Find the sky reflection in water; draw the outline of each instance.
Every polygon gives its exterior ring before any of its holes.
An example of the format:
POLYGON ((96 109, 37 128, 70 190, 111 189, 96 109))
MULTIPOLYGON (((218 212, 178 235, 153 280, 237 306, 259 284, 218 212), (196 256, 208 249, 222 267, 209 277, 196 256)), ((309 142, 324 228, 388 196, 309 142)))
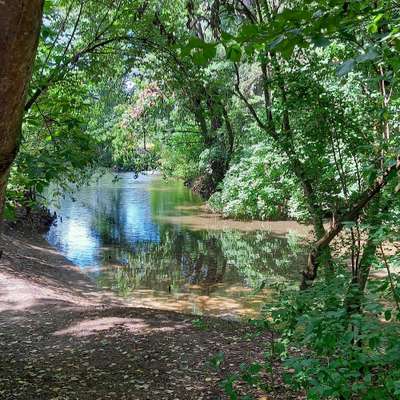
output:
POLYGON ((241 232, 237 230, 193 229, 187 224, 179 223, 180 216, 193 221, 204 217, 200 208, 202 201, 183 186, 182 182, 166 182, 157 176, 140 176, 137 180, 132 173, 122 173, 116 182, 113 175, 106 176, 61 201, 54 209, 60 217, 57 225, 53 226, 47 236, 47 240, 61 251, 70 260, 84 269, 103 287, 112 289, 117 293, 130 299, 133 305, 164 308, 184 312, 230 316, 253 315, 260 307, 268 291, 254 295, 254 291, 264 280, 268 283, 298 279, 300 266, 305 261, 302 252, 293 237, 286 238, 275 236, 263 231, 241 232))

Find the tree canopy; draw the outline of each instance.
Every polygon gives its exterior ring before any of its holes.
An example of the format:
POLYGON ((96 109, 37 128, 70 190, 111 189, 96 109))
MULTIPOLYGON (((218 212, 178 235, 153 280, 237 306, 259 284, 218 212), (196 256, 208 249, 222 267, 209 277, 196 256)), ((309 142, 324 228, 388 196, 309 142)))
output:
MULTIPOLYGON (((285 292, 269 317, 286 327, 282 337, 289 343, 297 334, 311 352, 310 358, 289 359, 293 383, 306 389, 310 398, 371 399, 396 398, 400 393, 400 368, 398 327, 400 290, 389 268, 399 261, 397 252, 387 252, 387 244, 399 242, 400 138, 399 132, 400 6, 395 0, 173 0, 166 2, 151 0, 45 0, 41 20, 41 0, 34 1, 23 11, 24 25, 32 34, 13 51, 14 38, 21 39, 23 31, 13 31, 18 12, 7 0, 7 16, 0 17, 0 27, 8 29, 6 39, 1 41, 0 142, 0 192, 8 179, 7 200, 0 196, 6 218, 12 218, 16 207, 29 207, 42 202, 43 193, 50 183, 56 183, 66 192, 71 184, 84 183, 96 168, 109 168, 139 172, 158 169, 166 176, 182 179, 208 201, 209 207, 227 217, 247 219, 294 219, 312 224, 315 235, 304 270, 300 293, 285 292), (388 272, 379 287, 370 274, 372 266, 379 264, 388 272), (386 331, 378 315, 397 326, 386 331), (336 252, 339 238, 345 238, 338 258, 336 252), (34 57, 40 20, 41 28, 35 63, 34 57), (391 299, 389 308, 383 305, 380 296, 391 299)), ((232 399, 237 398, 228 380, 226 388, 232 399)))

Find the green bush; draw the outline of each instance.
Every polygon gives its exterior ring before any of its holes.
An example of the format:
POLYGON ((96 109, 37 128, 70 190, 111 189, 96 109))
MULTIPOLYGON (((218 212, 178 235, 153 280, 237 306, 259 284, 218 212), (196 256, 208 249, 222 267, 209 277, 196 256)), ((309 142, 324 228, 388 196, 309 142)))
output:
POLYGON ((269 143, 261 142, 246 149, 239 161, 231 166, 222 184, 221 190, 213 195, 208 202, 211 208, 227 217, 250 219, 275 219, 290 218, 303 219, 306 215, 305 207, 302 203, 302 196, 294 179, 288 175, 285 157, 273 151, 269 143))
MULTIPOLYGON (((394 301, 388 301, 387 293, 390 288, 388 280, 379 280, 370 282, 365 295, 361 297, 357 288, 352 286, 350 277, 347 271, 339 272, 337 277, 329 282, 322 281, 306 291, 300 291, 287 288, 280 284, 276 302, 265 307, 263 320, 252 321, 257 328, 274 332, 271 342, 266 343, 265 362, 259 364, 259 370, 272 374, 273 364, 280 361, 286 372, 284 378, 286 384, 295 390, 305 389, 308 399, 316 400, 323 399, 382 400, 400 398, 400 311, 394 307, 394 301), (348 299, 360 298, 358 305, 348 299)), ((241 373, 227 378, 236 381, 247 381, 241 373)), ((232 381, 228 393, 233 399, 237 394, 232 381)), ((273 389, 263 386, 263 381, 255 376, 258 386, 268 391, 273 389)), ((398 281, 393 288, 399 293, 398 281)))

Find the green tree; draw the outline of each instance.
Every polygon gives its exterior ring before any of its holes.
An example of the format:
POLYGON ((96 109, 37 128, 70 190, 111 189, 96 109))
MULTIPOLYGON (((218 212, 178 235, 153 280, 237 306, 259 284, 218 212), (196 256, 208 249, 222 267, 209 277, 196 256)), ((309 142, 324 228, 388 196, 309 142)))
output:
POLYGON ((30 1, 26 0, 16 1, 8 0, 1 4, 0 30, 2 35, 0 47, 1 52, 0 63, 0 147, 0 219, 2 218, 4 209, 6 188, 11 165, 14 160, 19 148, 23 115, 25 100, 34 62, 42 19, 43 1, 39 0, 30 1))

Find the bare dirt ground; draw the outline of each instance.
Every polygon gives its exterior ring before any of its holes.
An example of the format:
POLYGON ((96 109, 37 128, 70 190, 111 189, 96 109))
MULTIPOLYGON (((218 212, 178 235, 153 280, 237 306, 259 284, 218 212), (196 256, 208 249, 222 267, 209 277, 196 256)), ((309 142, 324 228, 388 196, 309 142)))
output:
MULTIPOLYGON (((270 339, 268 332, 254 340, 249 340, 252 329, 243 324, 215 319, 206 319, 201 330, 193 321, 196 317, 166 311, 129 307, 109 293, 101 291, 82 273, 59 254, 37 235, 29 235, 9 231, 0 236, 0 249, 4 250, 0 262, 0 400, 21 399, 58 399, 63 400, 88 399, 180 399, 227 399, 220 382, 230 373, 237 371, 242 362, 261 360, 265 342, 270 339), (225 358, 220 370, 211 369, 209 361, 217 352, 224 352, 225 358)), ((271 393, 263 394, 253 390, 256 399, 290 399, 299 397, 283 386, 278 366, 273 377, 265 376, 265 380, 271 384, 271 393)))

